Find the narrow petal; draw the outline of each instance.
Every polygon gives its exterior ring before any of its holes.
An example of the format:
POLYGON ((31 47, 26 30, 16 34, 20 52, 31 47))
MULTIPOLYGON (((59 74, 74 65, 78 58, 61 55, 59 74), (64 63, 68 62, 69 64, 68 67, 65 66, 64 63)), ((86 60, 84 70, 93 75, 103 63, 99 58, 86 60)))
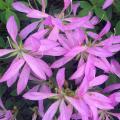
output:
POLYGON ((65 54, 66 53, 66 49, 62 48, 64 47, 56 46, 58 47, 55 47, 50 50, 44 52, 44 55, 57 56, 61 56, 65 54))
POLYGON ((67 31, 65 32, 67 39, 67 40, 70 46, 73 47, 75 46, 75 42, 73 38, 73 33, 75 33, 71 31, 67 31))
POLYGON ((72 4, 72 0, 64 0, 64 10, 68 8, 70 4, 71 2, 72 4))
POLYGON ((120 44, 114 44, 116 45, 105 46, 105 48, 106 48, 111 52, 116 53, 114 52, 119 52, 120 50, 120 44))
POLYGON ((7 82, 7 86, 10 87, 15 83, 18 77, 19 73, 17 73, 17 74, 13 76, 13 77, 8 79, 7 82))
POLYGON ((92 93, 94 92, 91 93, 90 91, 90 95, 85 95, 84 99, 85 99, 86 102, 92 105, 92 104, 96 107, 100 109, 107 110, 113 109, 113 106, 110 104, 112 103, 111 99, 110 99, 107 97, 99 93, 96 92, 92 93), (93 95, 92 96, 92 94, 93 94, 93 95), (94 97, 94 95, 95 95, 95 96, 94 97))
POLYGON ((90 81, 95 78, 96 72, 95 66, 93 64, 93 58, 95 58, 91 55, 88 55, 87 62, 86 60, 85 73, 85 77, 87 77, 88 81, 90 81), (89 76, 89 77, 88 78, 88 76, 89 76))
POLYGON ((32 9, 25 5, 24 3, 20 2, 14 2, 12 5, 15 10, 25 13, 29 13, 32 9))
POLYGON ((10 53, 14 52, 14 50, 12 49, 0 49, 0 57, 1 57, 10 53))
POLYGON ((114 93, 113 93, 115 100, 115 101, 119 103, 120 101, 120 92, 116 92, 114 93))
POLYGON ((89 21, 94 25, 98 24, 100 20, 99 19, 97 16, 95 16, 89 21))
POLYGON ((91 99, 100 101, 108 103, 109 103, 113 102, 107 97, 100 93, 96 92, 90 92, 90 95, 91 99))
POLYGON ((93 118, 93 120, 98 120, 98 113, 97 108, 91 105, 90 108, 92 112, 93 118))
POLYGON ((73 59, 73 57, 63 57, 53 63, 51 66, 51 68, 58 68, 64 65, 69 62, 69 61, 73 59))
POLYGON ((40 22, 34 22, 30 24, 23 29, 21 31, 19 34, 19 36, 23 39, 25 39, 32 31, 36 29, 36 28, 39 23, 40 22))
POLYGON ((87 105, 85 104, 83 100, 76 99, 71 97, 66 97, 67 101, 68 101, 72 104, 70 105, 74 105, 72 106, 83 116, 87 116, 87 118, 89 114, 87 105))
POLYGON ((24 47, 26 50, 37 51, 38 50, 40 45, 40 41, 37 39, 31 36, 29 37, 25 40, 24 47))
POLYGON ((50 93, 38 92, 28 92, 26 93, 22 96, 26 99, 33 100, 42 100, 53 97, 57 96, 57 94, 50 93))
POLYGON ((75 41, 75 45, 82 45, 83 44, 85 39, 86 39, 86 36, 84 31, 80 29, 76 29, 74 33, 73 31, 73 38, 75 41))
POLYGON ((100 85, 104 83, 108 78, 109 77, 105 75, 101 75, 97 77, 92 80, 89 85, 91 87, 100 85))
MULTIPOLYGON (((43 117, 45 113, 44 112, 45 108, 44 107, 44 102, 43 101, 45 100, 39 100, 38 103, 39 107, 38 111, 40 116, 43 117)), ((40 92, 50 93, 51 92, 49 87, 46 85, 42 85, 40 89, 40 92)))
POLYGON ((47 18, 48 16, 49 15, 45 13, 34 9, 30 11, 27 15, 27 17, 34 18, 40 18, 38 19, 43 18, 47 18))
POLYGON ((49 40, 57 41, 59 33, 59 29, 55 26, 50 33, 48 37, 49 40))
POLYGON ((111 4, 112 6, 113 0, 105 0, 104 5, 103 3, 102 9, 105 9, 108 8, 111 4))
POLYGON ((17 59, 19 60, 14 60, 6 72, 5 72, 0 81, 6 81, 15 76, 19 71, 24 64, 26 62, 22 59, 17 59), (17 66, 17 67, 16 68, 16 66, 17 66))
POLYGON ((70 48, 70 44, 66 41, 68 41, 63 35, 59 35, 58 39, 59 43, 63 46, 61 47, 65 47, 64 48, 69 50, 70 48))
POLYGON ((111 63, 111 72, 112 72, 118 76, 119 78, 120 76, 120 65, 116 60, 112 60, 111 63))
POLYGON ((52 40, 46 39, 48 40, 41 40, 40 42, 40 46, 39 51, 44 52, 44 51, 51 50, 51 49, 56 47, 60 44, 59 43, 52 40))
POLYGON ((91 24, 89 26, 86 25, 88 22, 90 18, 90 16, 86 16, 81 18, 77 18, 75 17, 75 18, 68 18, 64 20, 69 21, 70 23, 64 26, 64 30, 72 30, 77 28, 84 27, 84 28, 93 28, 93 25, 91 24), (85 25, 86 25, 86 26, 85 25))
POLYGON ((29 78, 30 73, 30 69, 28 65, 26 64, 25 64, 20 74, 19 79, 17 85, 17 91, 18 95, 26 88, 29 78))
POLYGON ((64 85, 65 77, 65 68, 62 68, 58 70, 56 77, 57 83, 59 88, 62 89, 63 85, 64 85))
POLYGON ((56 27, 62 31, 64 31, 64 29, 63 24, 61 19, 57 18, 52 18, 52 24, 56 27))
POLYGON ((52 75, 52 71, 48 65, 47 63, 40 59, 37 59, 37 61, 39 65, 40 67, 41 65, 41 68, 48 77, 51 77, 52 75))
POLYGON ((98 47, 92 47, 94 48, 90 48, 86 51, 89 53, 96 56, 101 57, 109 57, 113 55, 112 52, 111 52, 106 49, 98 47), (103 53, 104 53, 104 54, 103 55, 103 53))
POLYGON ((89 86, 89 79, 85 76, 81 84, 77 89, 76 92, 77 96, 84 96, 82 95, 86 94, 87 90, 88 92, 89 86))
POLYGON ((17 35, 18 33, 18 29, 14 16, 12 16, 8 19, 7 23, 6 28, 7 26, 7 30, 12 39, 15 43, 17 43, 16 40, 17 35))
POLYGON ((27 54, 23 54, 23 57, 29 66, 36 75, 41 78, 45 80, 46 80, 46 76, 44 72, 40 69, 40 66, 37 61, 36 58, 33 57, 27 54))
POLYGON ((42 29, 44 28, 40 29, 36 32, 33 34, 31 36, 39 40, 42 39, 44 39, 44 37, 48 31, 48 29, 42 29))
POLYGON ((116 36, 111 36, 98 44, 105 46, 107 45, 118 44, 120 43, 120 35, 116 36))
POLYGON ((88 48, 85 46, 78 46, 80 47, 75 47, 72 49, 66 54, 65 55, 65 56, 70 57, 74 57, 78 54, 86 50, 88 48))
POLYGON ((108 20, 105 26, 99 34, 100 38, 101 37, 108 33, 111 27, 111 24, 108 20))
POLYGON ((42 120, 53 120, 53 118, 57 111, 60 103, 60 101, 57 101, 55 102, 49 107, 42 120))
POLYGON ((114 84, 107 86, 104 90, 103 88, 103 93, 108 93, 118 89, 120 89, 120 84, 118 83, 114 83, 114 84))
POLYGON ((84 64, 80 66, 79 67, 75 72, 70 78, 71 79, 75 79, 79 78, 84 75, 85 69, 85 64, 84 64))
POLYGON ((42 10, 44 13, 47 6, 47 4, 45 0, 42 0, 41 4, 42 6, 42 10))
POLYGON ((78 7, 79 9, 80 3, 81 2, 76 2, 78 3, 72 4, 72 8, 74 16, 76 15, 77 11, 78 7))
POLYGON ((98 34, 95 33, 90 31, 91 32, 87 32, 88 36, 89 36, 95 40, 96 40, 100 39, 98 34))
POLYGON ((60 104, 60 120, 70 120, 67 113, 67 107, 63 99, 62 102, 60 104))
POLYGON ((105 71, 105 72, 109 72, 110 70, 110 65, 108 61, 106 60, 108 59, 102 58, 101 59, 96 57, 94 59, 94 63, 93 61, 94 66, 95 66, 105 71))

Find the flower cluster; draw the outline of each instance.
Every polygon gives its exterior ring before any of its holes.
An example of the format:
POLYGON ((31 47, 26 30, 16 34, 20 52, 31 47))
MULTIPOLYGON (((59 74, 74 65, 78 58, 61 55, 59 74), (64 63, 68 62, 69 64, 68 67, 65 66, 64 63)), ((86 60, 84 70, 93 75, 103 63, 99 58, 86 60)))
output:
MULTIPOLYGON (((111 30, 111 24, 108 20, 105 25, 100 32, 97 33, 93 32, 95 28, 100 21, 99 18, 90 13, 86 16, 82 17, 76 17, 77 8, 81 5, 78 3, 73 4, 71 0, 64 0, 64 7, 60 13, 54 16, 50 15, 45 12, 46 4, 44 0, 42 0, 42 11, 37 10, 28 6, 21 2, 17 2, 13 3, 13 8, 18 11, 23 13, 29 18, 34 19, 34 22, 30 24, 23 29, 19 32, 15 19, 12 15, 7 22, 6 27, 10 37, 8 37, 10 47, 4 49, 0 49, 0 57, 8 59, 11 57, 13 60, 6 71, 1 78, 0 82, 7 82, 8 87, 11 87, 17 80, 17 95, 24 93, 23 97, 29 100, 38 101, 38 113, 33 115, 33 120, 35 120, 38 116, 42 118, 42 120, 72 120, 70 119, 79 120, 112 120, 112 116, 120 119, 120 113, 115 113, 115 107, 119 105, 120 99, 120 92, 115 90, 120 89, 120 84, 113 84, 106 87, 106 81, 108 81, 109 74, 114 74, 120 77, 120 65, 112 56, 116 54, 120 49, 120 36, 111 35, 107 38, 104 36, 111 30), (73 15, 65 16, 65 12, 68 7, 72 7, 71 8, 73 15), (25 90, 27 86, 30 81, 34 83, 34 87, 28 91, 25 90), (47 104, 46 99, 52 102, 47 110, 44 105, 47 104), (51 61, 46 60, 46 58, 51 58, 51 61), (70 71, 68 75, 67 73, 70 71)), ((5 120, 16 119, 12 117, 12 112, 6 110, 0 101, 0 106, 2 109, 0 112, 0 119, 5 117, 5 120)), ((102 8, 105 9, 112 4, 113 0, 106 0, 102 8)))

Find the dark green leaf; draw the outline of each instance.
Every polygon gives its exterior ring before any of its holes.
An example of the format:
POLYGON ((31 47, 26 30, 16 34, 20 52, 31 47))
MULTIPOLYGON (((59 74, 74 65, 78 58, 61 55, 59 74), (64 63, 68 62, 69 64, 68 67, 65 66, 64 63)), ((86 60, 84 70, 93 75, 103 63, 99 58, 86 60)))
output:
POLYGON ((119 33, 120 35, 120 21, 117 22, 119 23, 117 23, 115 28, 117 36, 119 33))
POLYGON ((88 15, 88 13, 92 10, 88 8, 84 8, 86 9, 82 9, 79 13, 78 16, 83 17, 83 16, 88 15))
POLYGON ((5 0, 9 7, 10 6, 11 6, 14 0, 5 0))
POLYGON ((5 46, 5 42, 1 36, 0 38, 0 47, 4 48, 5 46))
POLYGON ((93 6, 89 5, 91 4, 86 1, 80 1, 80 7, 83 8, 91 8, 93 6))
POLYGON ((104 1, 105 0, 90 0, 93 5, 99 7, 101 7, 103 5, 104 1))
POLYGON ((7 5, 3 0, 0 0, 0 9, 3 10, 7 9, 8 6, 7 5))
POLYGON ((113 84, 114 83, 118 83, 120 80, 116 75, 112 74, 110 74, 109 77, 108 81, 106 83, 107 86, 113 84))
POLYGON ((94 11, 95 9, 95 13, 102 21, 102 19, 107 21, 108 19, 107 15, 105 11, 99 8, 95 8, 94 11))
POLYGON ((0 96, 1 98, 6 91, 7 89, 7 86, 3 84, 1 84, 0 87, 0 96))

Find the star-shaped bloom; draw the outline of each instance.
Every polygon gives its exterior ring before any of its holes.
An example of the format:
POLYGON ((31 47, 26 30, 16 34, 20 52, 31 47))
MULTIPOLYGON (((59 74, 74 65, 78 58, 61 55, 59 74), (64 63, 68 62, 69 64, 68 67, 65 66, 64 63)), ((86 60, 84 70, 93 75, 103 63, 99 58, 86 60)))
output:
POLYGON ((82 99, 77 99, 74 95, 74 94, 71 90, 66 88, 66 90, 63 86, 65 82, 65 68, 60 68, 56 76, 56 79, 58 87, 56 90, 57 90, 57 93, 35 92, 27 91, 29 92, 25 93, 23 97, 30 100, 39 100, 50 99, 54 99, 56 100, 48 109, 44 115, 42 120, 46 120, 47 119, 52 120, 56 113, 59 107, 59 111, 60 111, 58 119, 61 120, 70 120, 71 116, 73 112, 73 108, 77 110, 83 118, 88 117, 89 113, 88 107, 87 106, 82 99))
MULTIPOLYGON (((10 54, 11 55, 7 57, 14 56, 15 56, 15 58, 11 64, 6 72, 5 72, 0 81, 1 82, 7 81, 7 85, 10 86, 17 80, 17 79, 19 75, 19 78, 17 86, 17 90, 18 94, 19 94, 24 90, 27 85, 29 79, 30 73, 32 73, 41 79, 46 80, 47 75, 49 78, 52 74, 52 72, 48 64, 41 59, 45 52, 45 51, 49 51, 52 47, 52 49, 57 46, 58 46, 58 42, 57 44, 56 42, 44 39, 44 35, 46 34, 46 30, 41 30, 31 35, 25 40, 24 44, 22 44, 23 40, 23 39, 27 37, 23 37, 22 39, 21 35, 18 34, 18 29, 17 25, 13 16, 11 16, 8 21, 7 24, 7 30, 12 40, 10 42, 12 48, 10 49, 0 49, 0 57, 10 54), (39 55, 37 52, 39 49, 39 55)), ((28 34, 28 28, 25 28, 23 31, 25 32, 23 36, 26 36, 25 33, 28 34)))

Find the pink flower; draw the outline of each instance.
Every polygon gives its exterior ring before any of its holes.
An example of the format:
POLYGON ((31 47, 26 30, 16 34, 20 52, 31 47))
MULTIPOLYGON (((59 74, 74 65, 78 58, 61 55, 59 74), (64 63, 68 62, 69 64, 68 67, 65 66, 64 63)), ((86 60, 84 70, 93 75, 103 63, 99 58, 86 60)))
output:
MULTIPOLYGON (((8 69, 4 74, 1 79, 1 82, 7 81, 7 85, 10 87, 16 80, 19 75, 19 78, 17 86, 17 91, 19 95, 25 88, 28 82, 29 78, 31 72, 35 75, 41 79, 46 80, 46 76, 50 77, 52 74, 52 72, 48 65, 43 60, 38 58, 38 56, 41 57, 43 56, 43 52, 48 50, 52 48, 48 47, 46 47, 52 45, 53 48, 57 46, 58 44, 53 41, 51 43, 48 40, 49 44, 47 43, 47 39, 44 43, 44 38, 43 38, 46 32, 44 31, 46 30, 41 31, 37 31, 39 32, 33 34, 28 38, 26 40, 24 44, 22 46, 22 41, 19 37, 19 35, 17 38, 18 32, 18 28, 13 16, 11 16, 8 21, 7 24, 7 28, 8 32, 12 39, 11 43, 12 47, 11 49, 0 49, 0 57, 4 56, 8 54, 12 54, 9 56, 16 56, 16 57, 13 61, 8 69), (40 47, 42 47, 41 52, 42 53, 36 54, 36 53, 40 47), (43 40, 40 41, 41 37, 43 40), (33 41, 34 39, 34 44, 32 43, 33 41)), ((27 34, 29 33, 28 27, 27 29, 26 27, 23 31, 27 34)), ((26 36, 26 35, 21 34, 24 36, 26 36)), ((23 38, 24 39, 26 37, 23 37, 23 38)))
MULTIPOLYGON (((44 12, 42 12, 38 10, 32 9, 25 5, 21 2, 17 2, 13 3, 13 8, 21 12, 23 12, 27 14, 27 17, 32 18, 41 19, 41 18, 43 19, 41 23, 43 26, 47 26, 52 27, 52 30, 50 30, 50 35, 49 33, 48 39, 53 40, 57 40, 58 38, 59 31, 71 30, 82 27, 87 28, 94 28, 94 26, 90 21, 91 16, 89 15, 86 16, 81 18, 77 17, 70 18, 64 19, 63 12, 65 11, 63 11, 59 14, 56 16, 55 17, 48 14, 44 12), (66 23, 68 24, 65 24, 66 23)), ((64 10, 73 2, 70 0, 64 0, 64 10)))
MULTIPOLYGON (((111 98, 112 104, 115 108, 119 103, 120 101, 120 92, 119 91, 115 92, 113 91, 115 91, 120 88, 120 84, 118 83, 114 83, 116 84, 112 84, 106 87, 105 86, 105 90, 104 88, 102 92, 105 93, 110 94, 109 96, 110 100, 111 98), (111 93, 112 91, 112 94, 109 93, 111 93)), ((107 118, 105 119, 109 120, 114 117, 120 119, 120 113, 116 113, 116 110, 111 110, 113 111, 108 110, 110 111, 106 110, 108 111, 101 111, 99 112, 100 116, 99 114, 99 120, 104 119, 102 118, 107 118)))
POLYGON ((102 37, 106 34, 107 34, 110 29, 111 24, 110 24, 109 20, 107 23, 100 33, 98 34, 92 32, 88 32, 88 36, 89 36, 94 40, 89 41, 89 39, 83 30, 79 29, 78 29, 74 31, 67 31, 66 30, 65 35, 60 34, 58 40, 62 46, 62 47, 66 49, 66 52, 64 56, 56 61, 50 66, 53 68, 58 68, 64 65, 76 57, 77 61, 80 57, 79 63, 77 69, 77 70, 71 77, 71 79, 76 79, 80 78, 84 75, 85 71, 86 64, 89 59, 93 65, 94 66, 103 70, 108 73, 109 72, 111 72, 111 66, 107 59, 107 58, 112 56, 114 54, 119 51, 119 36, 111 36, 111 37, 107 39, 102 41, 102 37))
POLYGON ((58 72, 56 76, 57 84, 58 84, 57 93, 48 93, 38 92, 34 92, 28 91, 30 92, 25 93, 23 97, 30 100, 43 100, 48 98, 49 99, 56 99, 57 101, 52 104, 48 109, 46 113, 44 114, 43 119, 44 120, 48 119, 51 120, 52 120, 55 115, 56 111, 57 113, 58 107, 60 111, 59 117, 59 120, 70 120, 72 113, 73 109, 72 111, 72 106, 79 112, 82 117, 88 116, 88 111, 89 111, 87 106, 82 99, 78 99, 74 97, 74 93, 72 93, 72 91, 68 88, 69 89, 64 89, 63 84, 64 86, 65 78, 65 69, 63 68, 61 68, 58 72))
POLYGON ((95 89, 94 88, 101 85, 102 84, 108 79, 108 76, 104 75, 102 75, 95 77, 94 75, 95 73, 93 72, 92 74, 91 71, 89 71, 89 74, 94 77, 93 78, 92 80, 91 78, 93 77, 86 76, 85 77, 82 82, 81 84, 76 91, 76 96, 79 98, 81 98, 81 95, 83 99, 86 104, 88 105, 91 112, 90 111, 91 115, 90 113, 90 118, 94 120, 97 120, 99 115, 99 109, 102 110, 110 110, 114 108, 114 106, 112 104, 112 100, 108 97, 101 93, 99 92, 101 91, 95 91, 95 89))

